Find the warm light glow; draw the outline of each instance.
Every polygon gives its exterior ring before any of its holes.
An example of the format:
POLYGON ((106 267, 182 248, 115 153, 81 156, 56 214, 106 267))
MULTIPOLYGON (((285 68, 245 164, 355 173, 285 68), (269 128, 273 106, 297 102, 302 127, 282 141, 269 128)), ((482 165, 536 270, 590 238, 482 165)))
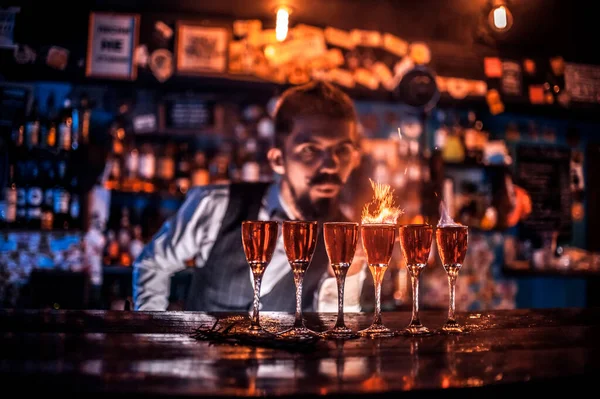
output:
POLYGON ((497 29, 504 29, 507 27, 508 23, 507 11, 505 7, 504 6, 500 6, 493 10, 493 16, 494 24, 497 29))
POLYGON ((289 18, 289 9, 285 7, 281 7, 277 9, 276 16, 276 39, 280 42, 285 40, 287 36, 288 32, 289 18))
POLYGON ((513 17, 511 12, 509 9, 505 0, 492 0, 492 7, 488 17, 489 23, 492 29, 498 32, 504 32, 508 31, 511 27, 513 22, 513 17))
POLYGON ((275 48, 271 45, 267 45, 269 46, 266 46, 264 52, 266 57, 270 59, 275 57, 276 52, 275 48))
POLYGON ((363 208, 362 217, 362 224, 368 224, 385 223, 396 224, 398 218, 403 212, 401 209, 395 206, 394 201, 393 191, 389 185, 377 183, 370 179, 371 184, 374 192, 374 199, 363 208))

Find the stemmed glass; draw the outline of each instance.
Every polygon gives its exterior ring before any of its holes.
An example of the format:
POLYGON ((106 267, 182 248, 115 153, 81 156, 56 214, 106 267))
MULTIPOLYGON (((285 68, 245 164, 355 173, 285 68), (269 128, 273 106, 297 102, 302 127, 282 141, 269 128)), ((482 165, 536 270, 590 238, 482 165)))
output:
POLYGON ((304 339, 313 338, 319 334, 306 328, 303 320, 302 309, 302 293, 303 279, 312 259, 316 246, 318 231, 318 221, 283 221, 283 237, 285 250, 288 260, 293 272, 296 291, 296 301, 295 320, 292 328, 277 335, 284 338, 304 339))
POLYGON ((414 224, 410 225, 405 225, 400 227, 400 235, 401 249, 406 262, 406 265, 411 277, 412 287, 412 316, 409 325, 400 332, 405 335, 422 335, 432 333, 429 329, 421 324, 419 317, 419 280, 421 271, 426 267, 431 248, 433 234, 433 230, 432 226, 425 224, 414 224))
POLYGON ((361 234, 363 247, 366 254, 368 265, 374 279, 376 304, 374 318, 371 326, 358 332, 359 335, 369 337, 389 337, 394 336, 394 332, 382 324, 381 312, 381 288, 385 272, 387 271, 392 254, 395 241, 396 231, 396 224, 363 224, 361 234))
POLYGON ((256 335, 272 335, 261 327, 259 321, 259 306, 260 288, 263 275, 266 268, 270 262, 276 245, 278 234, 278 225, 276 221, 242 221, 242 242, 246 258, 252 272, 254 281, 254 289, 253 312, 251 323, 246 332, 256 335))
POLYGON ((347 274, 353 260, 358 240, 358 228, 359 224, 355 222, 326 222, 324 225, 324 237, 327 253, 336 278, 338 293, 338 309, 337 320, 333 328, 322 334, 327 338, 349 338, 356 335, 346 326, 344 320, 344 287, 347 274))
POLYGON ((438 226, 436 230, 436 240, 439 254, 444 268, 448 276, 449 288, 449 307, 447 319, 440 331, 444 333, 459 333, 464 332, 464 327, 459 324, 455 318, 455 287, 457 278, 467 252, 468 242, 468 227, 461 225, 451 225, 449 226, 438 226))

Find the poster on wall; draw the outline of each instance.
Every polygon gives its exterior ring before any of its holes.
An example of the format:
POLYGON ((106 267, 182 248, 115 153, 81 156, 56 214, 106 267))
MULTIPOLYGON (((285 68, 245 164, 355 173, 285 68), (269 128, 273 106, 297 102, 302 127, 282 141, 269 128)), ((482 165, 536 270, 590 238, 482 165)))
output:
POLYGON ((228 28, 216 26, 207 26, 190 23, 180 22, 177 27, 176 50, 176 68, 178 73, 189 74, 221 74, 226 73, 227 69, 229 43, 230 33, 228 28))
POLYGON ((138 44, 140 19, 139 14, 127 14, 99 13, 95 12, 90 14, 86 68, 86 76, 91 77, 132 80, 137 78, 137 68, 134 61, 134 51, 138 44))
POLYGON ((0 48, 11 48, 11 49, 15 47, 14 39, 13 39, 15 23, 16 15, 20 11, 20 7, 9 7, 5 9, 0 9, 0 48))

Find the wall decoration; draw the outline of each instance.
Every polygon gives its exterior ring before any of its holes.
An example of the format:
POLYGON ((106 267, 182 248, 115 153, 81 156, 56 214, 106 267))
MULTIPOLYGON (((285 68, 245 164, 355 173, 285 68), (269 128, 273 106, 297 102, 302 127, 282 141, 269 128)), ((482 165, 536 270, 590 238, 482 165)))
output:
POLYGON ((184 22, 179 22, 177 28, 177 33, 175 50, 176 56, 176 69, 178 73, 191 74, 223 74, 227 72, 230 31, 228 28, 221 26, 208 26, 184 22))
POLYGON ((132 80, 137 79, 137 67, 134 61, 134 52, 138 45, 140 18, 139 14, 103 13, 94 12, 90 14, 86 68, 86 76, 91 77, 132 80))

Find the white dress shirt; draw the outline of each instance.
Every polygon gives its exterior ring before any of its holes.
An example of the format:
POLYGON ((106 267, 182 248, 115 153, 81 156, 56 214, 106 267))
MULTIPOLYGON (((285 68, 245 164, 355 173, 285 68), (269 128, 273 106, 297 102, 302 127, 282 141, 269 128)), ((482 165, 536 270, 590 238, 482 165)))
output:
MULTIPOLYGON (((217 185, 215 186, 195 187, 189 191, 184 202, 175 215, 167 220, 135 261, 133 265, 133 293, 135 310, 148 310, 163 311, 167 309, 170 290, 170 276, 185 268, 185 260, 195 257, 196 267, 204 267, 217 236, 228 205, 229 185, 217 185)), ((266 295, 288 273, 292 273, 284 248, 282 235, 280 235, 271 261, 264 273, 260 292, 261 296, 266 295)), ((337 312, 337 284, 335 278, 325 272, 314 298, 316 310, 320 312, 337 312)), ((361 291, 366 274, 366 263, 359 273, 347 277, 344 292, 344 310, 350 312, 359 312, 361 291)), ((273 182, 264 195, 258 217, 259 220, 269 220, 273 207, 280 207, 292 219, 291 214, 279 194, 279 185, 273 182)), ((253 285, 252 273, 248 266, 248 277, 253 285)))

